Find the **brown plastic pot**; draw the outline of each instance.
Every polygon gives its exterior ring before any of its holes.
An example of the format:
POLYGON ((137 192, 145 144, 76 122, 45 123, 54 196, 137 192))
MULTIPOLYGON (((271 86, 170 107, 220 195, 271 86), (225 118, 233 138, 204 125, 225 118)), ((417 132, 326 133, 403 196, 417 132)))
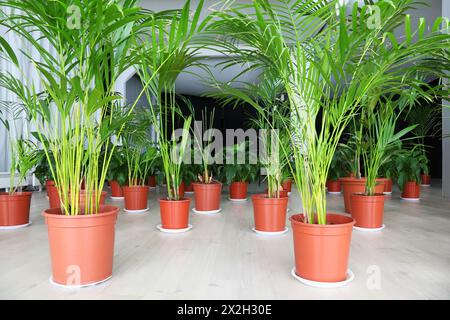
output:
POLYGON ((384 193, 391 194, 389 193, 393 193, 392 192, 393 183, 391 178, 386 178, 385 182, 385 186, 384 193))
POLYGON ((49 205, 50 209, 59 208, 61 207, 61 204, 58 190, 55 186, 49 185, 47 188, 47 192, 49 199, 49 205))
POLYGON ((385 198, 383 194, 377 194, 372 196, 368 196, 363 194, 352 194, 351 197, 351 207, 352 217, 356 220, 355 226, 362 228, 381 228, 383 225, 383 219, 385 198))
POLYGON ((48 230, 52 270, 52 280, 58 284, 72 286, 80 286, 98 283, 107 279, 112 276, 114 249, 115 226, 119 209, 118 207, 106 205, 99 207, 99 213, 91 215, 85 215, 69 216, 63 215, 60 208, 45 210, 43 214, 48 230))
MULTIPOLYGON (((280 198, 287 197, 288 197, 288 191, 286 190, 280 190, 279 193, 280 198)), ((268 189, 264 189, 266 190, 264 191, 267 196, 268 193, 268 189)))
POLYGON ((284 190, 288 192, 291 192, 292 188, 292 180, 290 179, 286 179, 282 184, 283 191, 284 190))
POLYGON ((148 196, 149 188, 148 186, 124 186, 123 188, 125 207, 126 210, 143 210, 147 209, 147 200, 148 196))
POLYGON ((346 280, 350 248, 352 229, 355 222, 353 218, 331 213, 327 215, 327 225, 310 224, 304 223, 304 214, 297 214, 290 217, 291 224, 293 232, 295 263, 295 273, 301 278, 319 282, 340 282, 346 280))
POLYGON ((111 189, 111 197, 118 198, 124 197, 123 196, 123 190, 119 183, 117 181, 113 180, 109 181, 109 182, 111 189))
POLYGON ((338 180, 327 180, 326 184, 328 191, 329 192, 336 193, 340 193, 341 191, 341 182, 338 180))
POLYGON ((178 200, 177 201, 164 199, 159 199, 161 220, 161 224, 162 228, 167 229, 184 229, 188 227, 189 223, 189 215, 190 199, 186 199, 178 200))
POLYGON ((147 185, 151 188, 155 188, 156 186, 156 176, 154 175, 148 177, 147 185))
POLYGON ((222 183, 218 182, 214 182, 209 184, 203 183, 193 183, 194 191, 195 205, 195 209, 199 211, 214 211, 220 209, 221 195, 222 187, 222 183))
MULTIPOLYGON (((92 199, 92 203, 95 203, 96 201, 96 194, 92 192, 93 193, 87 193, 86 190, 80 190, 79 197, 79 206, 80 208, 84 208, 86 204, 87 198, 91 197, 92 199)), ((99 205, 105 205, 106 197, 107 197, 107 193, 106 191, 102 191, 100 197, 100 201, 99 205)))
POLYGON ((47 197, 48 195, 48 190, 50 186, 55 186, 55 182, 52 180, 46 180, 45 185, 47 193, 47 197))
POLYGON ((29 222, 30 207, 32 194, 31 192, 16 192, 11 195, 6 192, 0 192, 0 226, 4 227, 5 226, 19 226, 28 224, 29 222))
POLYGON ((414 181, 409 181, 405 183, 401 197, 407 199, 419 199, 420 197, 420 184, 414 181))
POLYGON ((267 194, 258 194, 252 196, 253 208, 254 214, 255 230, 263 232, 280 232, 286 230, 286 216, 288 200, 287 196, 279 198, 268 198, 267 194))
POLYGON ((431 176, 429 175, 421 174, 421 184, 425 186, 427 186, 431 185, 431 176))
POLYGON ((240 200, 248 198, 247 197, 248 182, 232 182, 230 185, 229 190, 230 196, 229 194, 230 199, 236 200, 240 200))
MULTIPOLYGON (((345 213, 351 213, 350 195, 358 193, 365 193, 365 188, 366 178, 361 178, 361 179, 350 177, 343 178, 338 179, 341 183, 343 190, 344 199, 345 213)), ((385 183, 384 185, 386 179, 380 178, 375 180, 378 184, 375 187, 375 193, 383 193, 385 188, 385 183)))
POLYGON ((192 183, 188 183, 190 184, 185 185, 185 192, 194 192, 193 186, 192 183))

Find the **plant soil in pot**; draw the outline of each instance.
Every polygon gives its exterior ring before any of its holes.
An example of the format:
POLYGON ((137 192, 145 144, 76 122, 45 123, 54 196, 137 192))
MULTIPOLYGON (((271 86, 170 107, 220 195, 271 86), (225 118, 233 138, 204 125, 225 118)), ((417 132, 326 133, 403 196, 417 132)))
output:
POLYGON ((286 196, 278 198, 270 198, 265 194, 260 194, 258 195, 253 195, 252 198, 254 214, 255 231, 264 232, 282 232, 286 231, 286 216, 288 200, 288 197, 286 196))
POLYGON ((417 200, 420 199, 420 184, 414 181, 407 181, 404 185, 402 194, 401 195, 402 198, 405 199, 417 200))
POLYGON ((421 175, 421 185, 424 186, 430 186, 431 184, 431 177, 430 175, 422 174, 421 175))
POLYGON ((353 218, 341 215, 331 213, 327 215, 327 225, 312 224, 304 223, 304 214, 297 214, 290 217, 293 234, 294 244, 295 266, 295 274, 300 277, 311 281, 322 282, 341 282, 347 279, 348 264, 352 230, 355 222, 353 218))
POLYGON ((29 224, 29 217, 32 192, 15 192, 14 194, 10 194, 5 192, 0 192, 0 227, 5 227, 24 226, 29 224))
POLYGON ((229 194, 230 200, 244 200, 247 198, 247 194, 248 184, 247 182, 232 182, 229 188, 229 194))
POLYGON ((57 284, 68 286, 82 286, 95 284, 107 280, 112 276, 114 249, 115 226, 119 209, 118 207, 106 205, 107 206, 100 206, 97 214, 72 216, 62 214, 61 209, 49 209, 44 211, 43 215, 48 228, 48 232, 52 269, 52 281, 57 284))
POLYGON ((159 202, 160 206, 161 224, 161 228, 166 230, 171 229, 187 229, 189 226, 189 217, 190 199, 174 200, 160 199, 159 202))
POLYGON ((222 184, 219 182, 215 182, 211 183, 193 183, 194 190, 195 206, 195 211, 206 212, 215 211, 220 210, 221 195, 222 189, 222 184))
POLYGON ((156 176, 153 175, 148 177, 147 185, 151 188, 156 188, 156 176))
POLYGON ((327 188, 327 191, 330 193, 341 193, 341 184, 339 180, 328 180, 326 184, 327 188))
MULTIPOLYGON (((365 191, 366 178, 361 178, 361 179, 349 177, 339 179, 341 183, 343 190, 344 197, 345 213, 351 213, 350 195, 358 193, 364 193, 365 191)), ((375 187, 375 193, 383 193, 385 188, 385 179, 377 179, 377 184, 375 187)))
POLYGON ((128 211, 139 211, 148 209, 147 202, 149 188, 148 186, 124 186, 123 189, 125 201, 125 209, 128 211))
POLYGON ((383 194, 379 194, 368 196, 364 194, 352 194, 351 197, 351 209, 353 220, 354 218, 356 222, 355 227, 361 228, 374 229, 378 229, 383 227, 383 222, 384 206, 385 198, 383 194))

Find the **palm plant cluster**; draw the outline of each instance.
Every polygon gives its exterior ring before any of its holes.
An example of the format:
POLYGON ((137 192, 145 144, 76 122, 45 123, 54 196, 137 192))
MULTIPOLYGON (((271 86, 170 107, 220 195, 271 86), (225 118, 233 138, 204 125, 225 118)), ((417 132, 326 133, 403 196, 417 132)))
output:
MULTIPOLYGON (((416 30, 412 29, 408 10, 415 7, 415 2, 410 0, 376 2, 380 12, 380 24, 375 26, 367 22, 370 18, 370 6, 354 4, 350 9, 336 1, 289 0, 255 1, 250 4, 234 4, 201 20, 203 0, 192 13, 189 0, 181 10, 153 12, 140 8, 137 1, 67 1, 44 3, 28 0, 5 0, 0 3, 2 7, 13 9, 12 14, 2 15, 1 23, 20 36, 38 52, 41 60, 27 52, 23 52, 37 72, 44 88, 43 92, 36 92, 35 85, 6 72, 1 73, 1 86, 16 94, 33 123, 49 163, 51 172, 61 193, 64 212, 75 216, 80 210, 76 201, 80 184, 85 179, 88 191, 99 197, 116 145, 109 142, 112 136, 120 139, 122 133, 129 172, 128 181, 142 183, 142 171, 147 171, 156 150, 146 153, 147 145, 123 130, 135 108, 138 99, 123 113, 121 97, 114 92, 115 82, 126 69, 134 66, 145 85, 138 98, 146 96, 151 105, 141 129, 151 125, 159 138, 157 148, 161 156, 169 199, 179 199, 176 189, 182 181, 182 165, 179 160, 189 148, 187 133, 181 138, 181 144, 169 139, 175 128, 175 118, 183 117, 177 104, 175 82, 181 72, 193 66, 207 67, 201 63, 198 53, 204 48, 220 51, 229 57, 222 65, 224 71, 235 65, 244 66, 242 73, 258 70, 261 74, 259 83, 238 89, 227 83, 215 83, 215 91, 211 95, 221 99, 224 104, 244 102, 249 103, 259 111, 259 127, 287 129, 276 137, 282 149, 268 162, 269 194, 277 193, 283 175, 292 175, 301 192, 306 222, 314 223, 316 215, 320 224, 326 224, 326 206, 325 185, 337 146, 341 143, 344 132, 349 128, 355 145, 354 157, 357 176, 361 174, 361 159, 367 178, 366 192, 373 195, 376 178, 386 165, 391 149, 396 147, 399 139, 413 131, 422 139, 431 128, 415 123, 402 131, 396 132, 398 115, 406 111, 414 122, 418 122, 414 106, 420 99, 430 102, 445 91, 444 86, 428 87, 424 76, 446 77, 449 68, 448 49, 449 35, 441 32, 442 19, 438 19, 430 32, 426 32, 426 23, 422 18, 416 30), (67 22, 67 9, 72 5, 78 5, 81 24, 74 26, 67 22), (406 35, 399 41, 392 32, 401 26, 406 35), (50 46, 43 46, 35 34, 50 41, 50 46)), ((3 38, 0 43, 0 52, 21 70, 17 57, 3 38)), ((212 178, 206 165, 201 176, 204 182, 211 182, 212 178)), ((191 117, 185 117, 184 128, 188 133, 191 126, 191 117)))

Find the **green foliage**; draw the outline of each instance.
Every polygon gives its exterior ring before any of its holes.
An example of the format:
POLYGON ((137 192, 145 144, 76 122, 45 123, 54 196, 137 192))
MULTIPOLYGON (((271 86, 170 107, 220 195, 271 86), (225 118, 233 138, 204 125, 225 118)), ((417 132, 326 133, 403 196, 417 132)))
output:
MULTIPOLYGON (((227 184, 231 184, 233 182, 245 182, 252 183, 258 178, 260 170, 259 166, 256 164, 250 164, 250 144, 245 141, 239 144, 237 144, 224 148, 224 153, 225 157, 229 159, 233 158, 233 163, 227 163, 225 160, 224 164, 219 167, 219 172, 218 176, 221 181, 227 184), (244 161, 239 161, 240 157, 242 157, 244 161)), ((254 159, 256 159, 256 155, 253 155, 254 159)))
POLYGON ((423 153, 421 149, 416 146, 411 149, 404 149, 401 153, 396 156, 395 160, 396 170, 397 182, 401 190, 403 191, 403 188, 406 182, 412 181, 420 184, 421 178, 420 176, 427 164, 427 160, 423 153))
POLYGON ((114 151, 111 158, 110 163, 106 177, 110 181, 118 181, 119 185, 124 186, 128 179, 128 174, 127 159, 124 150, 123 146, 117 146, 114 151))
POLYGON ((340 144, 337 148, 335 154, 333 155, 333 159, 330 165, 328 179, 332 180, 336 180, 340 178, 348 176, 351 171, 350 161, 347 156, 346 152, 348 149, 346 145, 340 144))

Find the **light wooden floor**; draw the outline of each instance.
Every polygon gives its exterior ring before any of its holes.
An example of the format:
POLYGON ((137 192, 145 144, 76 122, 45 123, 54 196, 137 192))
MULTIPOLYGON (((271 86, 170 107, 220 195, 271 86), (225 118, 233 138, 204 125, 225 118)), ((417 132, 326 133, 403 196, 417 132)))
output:
MULTIPOLYGON (((215 216, 190 215, 194 229, 188 233, 175 235, 162 234, 155 227, 160 222, 156 191, 151 192, 149 200, 150 212, 143 215, 120 214, 117 225, 114 268, 114 274, 111 280, 95 287, 80 289, 64 289, 49 284, 50 266, 46 227, 40 213, 48 206, 44 193, 34 193, 31 214, 33 225, 17 231, 0 231, 0 298, 7 299, 450 299, 450 200, 442 200, 439 184, 436 180, 431 188, 422 188, 423 194, 420 204, 400 201, 398 191, 387 199, 385 211, 386 230, 371 234, 353 231, 350 266, 355 275, 354 281, 342 289, 320 289, 308 287, 296 281, 289 273, 294 263, 291 230, 287 235, 271 238, 262 237, 252 233, 253 220, 251 200, 243 204, 237 204, 227 201, 227 194, 223 193, 222 214, 215 216), (377 289, 370 286, 373 269, 380 271, 381 286, 377 289)), ((343 198, 339 196, 329 196, 329 211, 343 212, 343 198)), ((300 209, 298 196, 292 195, 289 206, 292 214, 300 209)))

